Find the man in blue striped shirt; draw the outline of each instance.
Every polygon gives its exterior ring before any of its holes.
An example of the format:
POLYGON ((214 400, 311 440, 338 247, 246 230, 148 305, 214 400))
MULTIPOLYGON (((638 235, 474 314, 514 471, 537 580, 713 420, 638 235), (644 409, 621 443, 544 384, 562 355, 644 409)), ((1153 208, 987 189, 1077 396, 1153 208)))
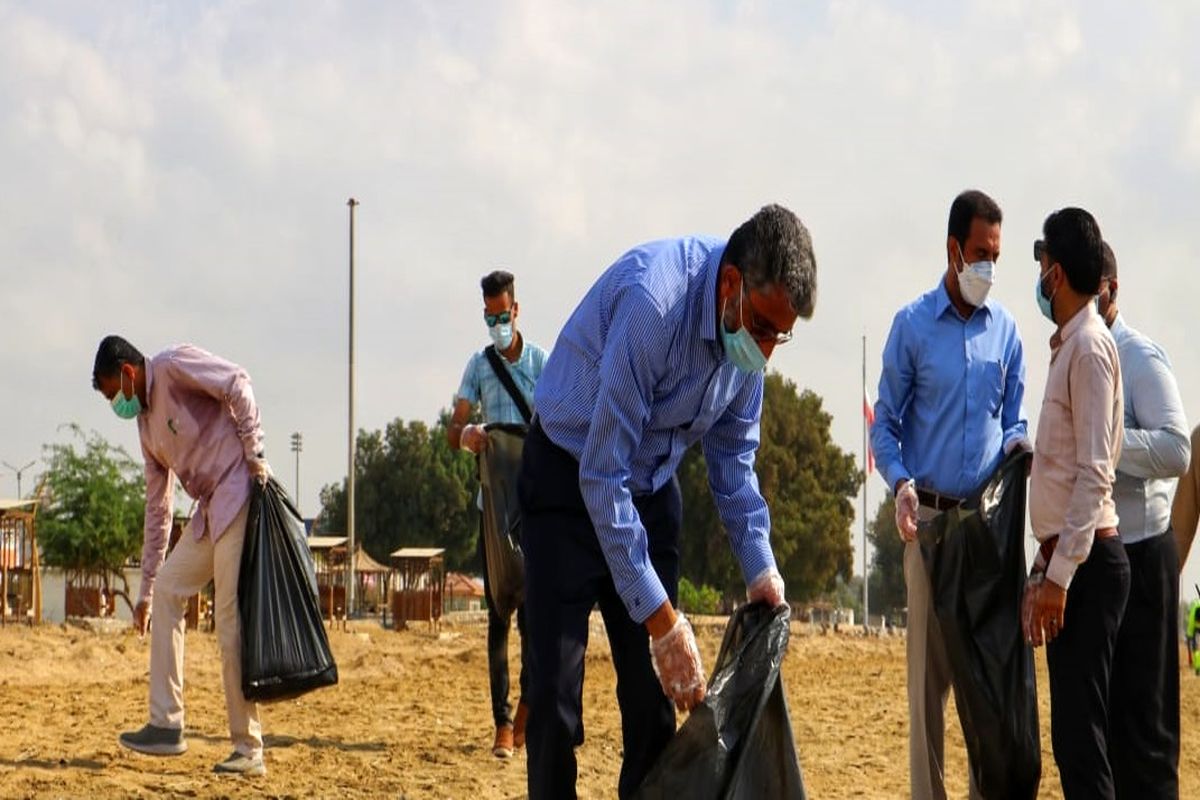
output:
MULTIPOLYGON (((509 271, 495 270, 482 278, 483 315, 492 344, 472 355, 468 362, 456 397, 452 418, 447 430, 449 445, 477 454, 486 446, 487 438, 483 425, 469 423, 473 408, 481 406, 484 423, 529 424, 520 407, 507 389, 487 356, 487 349, 493 349, 499 357, 500 368, 506 370, 528 409, 532 407, 533 392, 547 358, 546 352, 521 334, 516 325, 520 310, 515 297, 515 278, 509 271)), ((512 619, 497 614, 489 580, 481 512, 478 548, 488 606, 488 657, 490 692, 495 730, 492 751, 497 758, 509 758, 523 743, 527 707, 523 697, 528 687, 528 656, 525 638, 524 608, 519 606, 516 615, 521 645, 520 698, 515 719, 509 702, 508 638, 512 619)))
MULTIPOLYGON (((930 580, 916 538, 918 518, 926 521, 978 488, 997 468, 1004 454, 1020 444, 1027 447, 1027 421, 1022 405, 1025 372, 1022 344, 1012 314, 988 296, 1000 250, 1001 210, 984 192, 963 191, 951 204, 946 245, 947 267, 936 286, 897 312, 885 347, 871 438, 879 470, 896 496, 897 529, 906 543, 904 565, 908 607, 907 644, 911 795, 915 798, 945 798, 943 756, 944 734, 943 712, 951 683, 950 664, 933 606, 930 580)), ((972 777, 969 791, 973 798, 980 795, 972 777)))
POLYGON ((617 672, 624 747, 618 795, 628 797, 639 785, 674 733, 674 708, 689 710, 703 699, 705 680, 692 629, 675 608, 679 575, 680 492, 675 473, 686 449, 699 441, 704 449, 712 491, 753 600, 775 605, 783 602, 783 586, 769 542, 769 515, 753 469, 759 437, 765 363, 776 345, 787 341, 797 317, 811 317, 815 300, 815 263, 808 231, 789 210, 772 204, 737 229, 729 239, 683 238, 651 242, 629 251, 601 275, 565 325, 536 390, 537 417, 525 445, 520 486, 526 575, 526 608, 532 654, 531 707, 527 738, 529 795, 533 799, 574 797, 576 766, 574 748, 582 743, 582 682, 590 611, 599 603, 617 672))

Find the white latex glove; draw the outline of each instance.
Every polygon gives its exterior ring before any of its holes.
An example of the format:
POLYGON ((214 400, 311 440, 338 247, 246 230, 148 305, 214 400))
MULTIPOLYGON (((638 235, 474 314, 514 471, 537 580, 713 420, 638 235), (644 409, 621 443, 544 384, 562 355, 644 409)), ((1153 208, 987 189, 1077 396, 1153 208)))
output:
POLYGON ((487 440, 487 435, 483 426, 478 424, 467 424, 462 430, 460 436, 460 448, 470 451, 477 454, 486 448, 487 440))
POLYGON ((913 480, 908 480, 903 483, 895 499, 896 514, 895 519, 897 529, 902 539, 906 542, 911 542, 916 540, 919 501, 913 480))
POLYGON ((771 567, 761 572, 747 587, 747 598, 750 603, 761 601, 771 608, 775 608, 784 603, 784 593, 785 587, 782 577, 775 568, 771 567))
POLYGON ((677 613, 674 625, 663 637, 651 640, 652 665, 665 693, 681 711, 689 710, 702 701, 705 693, 705 677, 693 630, 683 614, 677 613))
POLYGON ((247 462, 252 477, 261 484, 265 484, 273 474, 267 461, 261 457, 257 457, 247 462))

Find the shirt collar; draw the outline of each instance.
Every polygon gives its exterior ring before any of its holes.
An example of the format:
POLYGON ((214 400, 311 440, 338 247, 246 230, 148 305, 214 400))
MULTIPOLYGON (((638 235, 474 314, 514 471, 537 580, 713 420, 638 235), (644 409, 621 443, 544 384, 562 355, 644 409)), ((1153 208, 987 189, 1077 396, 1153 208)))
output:
POLYGON ((702 317, 701 329, 703 338, 710 341, 717 341, 717 316, 716 301, 717 283, 721 261, 725 247, 723 244, 720 248, 714 248, 709 254, 707 263, 705 267, 705 276, 703 280, 702 317))
POLYGON ((1090 300, 1062 327, 1061 331, 1056 330, 1050 339, 1051 351, 1056 351, 1093 317, 1099 317, 1094 301, 1090 300))
MULTIPOLYGON (((946 283, 946 277, 944 273, 935 292, 935 318, 939 319, 949 311, 954 314, 956 319, 962 320, 956 309, 951 301, 946 283)), ((980 307, 976 307, 976 311, 981 309, 990 316, 991 312, 991 300, 989 296, 980 307)), ((975 312, 971 312, 973 317, 975 312)))
POLYGON ((1128 327, 1124 322, 1122 315, 1118 312, 1110 329, 1112 335, 1114 340, 1123 338, 1128 334, 1130 329, 1128 327))
POLYGON ((153 383, 153 370, 152 366, 153 362, 153 358, 145 358, 143 362, 143 367, 145 378, 145 387, 146 401, 145 408, 149 409, 151 402, 153 383))

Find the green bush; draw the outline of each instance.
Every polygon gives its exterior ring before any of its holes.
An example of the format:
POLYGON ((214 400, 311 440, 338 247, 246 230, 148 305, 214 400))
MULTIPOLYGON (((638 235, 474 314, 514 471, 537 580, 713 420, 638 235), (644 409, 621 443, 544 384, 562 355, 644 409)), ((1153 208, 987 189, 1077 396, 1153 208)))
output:
POLYGON ((696 586, 684 576, 680 579, 678 595, 680 609, 690 614, 718 614, 721 607, 721 596, 717 589, 707 585, 696 586))

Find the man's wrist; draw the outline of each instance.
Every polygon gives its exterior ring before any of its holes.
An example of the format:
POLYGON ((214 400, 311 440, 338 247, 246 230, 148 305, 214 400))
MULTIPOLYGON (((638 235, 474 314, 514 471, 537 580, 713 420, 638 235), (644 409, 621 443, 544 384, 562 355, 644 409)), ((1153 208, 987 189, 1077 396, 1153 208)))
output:
POLYGON ((677 615, 669 600, 666 601, 646 619, 645 626, 653 639, 659 639, 667 633, 674 627, 677 615))

